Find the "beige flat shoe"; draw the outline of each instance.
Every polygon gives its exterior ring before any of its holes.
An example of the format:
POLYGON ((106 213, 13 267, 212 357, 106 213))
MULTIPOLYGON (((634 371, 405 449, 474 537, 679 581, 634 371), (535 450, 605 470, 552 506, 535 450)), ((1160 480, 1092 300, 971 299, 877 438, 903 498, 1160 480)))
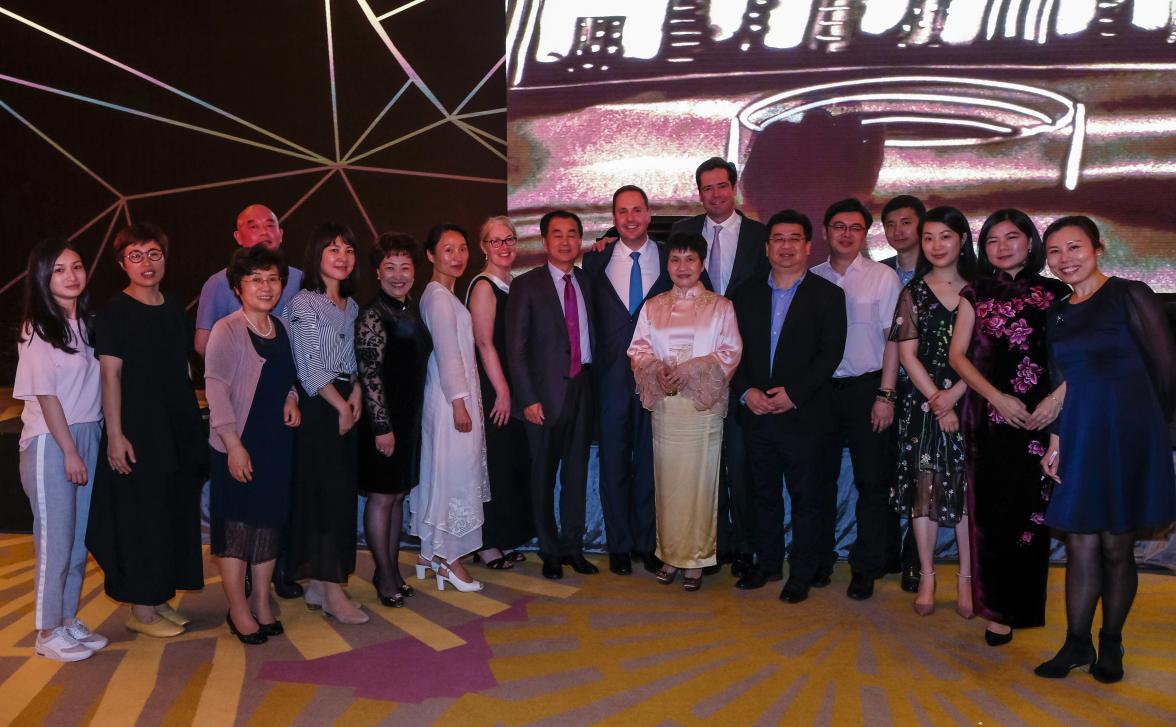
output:
POLYGON ((167 619, 162 617, 151 623, 147 623, 139 620, 132 611, 126 622, 126 628, 131 631, 155 638, 171 638, 184 633, 185 629, 181 626, 167 619))

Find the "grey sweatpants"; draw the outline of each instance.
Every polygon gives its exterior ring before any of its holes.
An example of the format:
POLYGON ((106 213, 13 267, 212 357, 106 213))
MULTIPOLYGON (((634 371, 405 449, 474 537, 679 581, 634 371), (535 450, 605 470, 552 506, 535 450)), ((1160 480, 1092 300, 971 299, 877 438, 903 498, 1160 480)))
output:
POLYGON ((66 478, 63 453, 51 433, 37 436, 20 455, 20 472, 23 488, 29 499, 33 515, 33 530, 36 559, 35 586, 35 618, 37 630, 51 629, 72 621, 76 616, 86 564, 85 535, 102 425, 97 422, 70 425, 69 430, 79 454, 87 466, 88 482, 85 486, 74 485, 66 478))

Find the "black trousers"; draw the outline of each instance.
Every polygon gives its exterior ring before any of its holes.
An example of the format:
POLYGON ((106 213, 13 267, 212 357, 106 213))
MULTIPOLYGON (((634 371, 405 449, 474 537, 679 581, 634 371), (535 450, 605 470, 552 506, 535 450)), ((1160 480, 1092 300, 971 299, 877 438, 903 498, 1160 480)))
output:
POLYGON ((643 408, 639 398, 631 392, 612 392, 606 397, 597 392, 600 421, 599 446, 600 494, 609 552, 619 554, 635 551, 653 553, 656 543, 651 413, 643 408))
POLYGON ((748 456, 745 435, 733 406, 724 423, 724 434, 718 502, 717 552, 749 556, 756 551, 756 518, 754 508, 753 487, 748 465, 748 456))
POLYGON ((880 371, 861 376, 833 380, 833 410, 836 422, 835 434, 826 448, 826 482, 835 492, 840 470, 842 446, 849 447, 857 493, 856 516, 856 539, 850 550, 849 561, 852 571, 877 578, 885 574, 889 559, 898 555, 899 534, 898 515, 889 504, 889 494, 895 478, 896 456, 893 433, 888 430, 878 433, 872 431, 870 415, 880 381, 880 371))
POLYGON ((770 573, 781 572, 785 552, 783 487, 782 478, 786 480, 792 508, 792 543, 789 578, 808 584, 820 570, 832 567, 833 521, 835 510, 836 488, 829 488, 824 478, 823 453, 826 435, 809 433, 795 433, 767 429, 745 431, 749 469, 752 483, 752 501, 755 523, 757 566, 770 573))
POLYGON ((546 418, 544 425, 525 424, 531 457, 530 484, 532 512, 538 537, 541 557, 548 559, 581 553, 585 529, 586 485, 591 433, 592 392, 589 372, 585 370, 568 382, 562 409, 558 418, 546 418), (560 519, 558 533, 555 519, 554 499, 557 472, 560 480, 560 519))

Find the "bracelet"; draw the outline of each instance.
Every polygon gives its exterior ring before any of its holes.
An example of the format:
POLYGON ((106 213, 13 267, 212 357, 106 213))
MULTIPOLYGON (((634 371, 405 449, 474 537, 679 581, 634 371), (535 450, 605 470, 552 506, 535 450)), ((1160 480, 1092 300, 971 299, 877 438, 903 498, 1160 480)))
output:
POLYGON ((896 402, 892 400, 882 396, 876 396, 876 402, 887 404, 893 407, 896 406, 896 402))
POLYGON ((897 398, 896 390, 890 389, 885 389, 879 388, 876 393, 876 397, 881 400, 884 400, 892 404, 896 402, 897 398))

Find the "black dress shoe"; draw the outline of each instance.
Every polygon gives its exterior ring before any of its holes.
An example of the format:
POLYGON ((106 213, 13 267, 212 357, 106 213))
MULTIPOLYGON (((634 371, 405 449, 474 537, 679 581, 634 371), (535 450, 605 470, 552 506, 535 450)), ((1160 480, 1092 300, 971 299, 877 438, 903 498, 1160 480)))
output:
POLYGON ((808 598, 809 587, 797 579, 789 578, 786 582, 778 598, 786 603, 800 603, 808 598))
POLYGON ((988 646, 993 647, 1001 646, 1011 642, 1013 639, 1013 633, 1010 629, 1010 632, 1006 634, 1001 634, 985 629, 985 641, 988 646))
POLYGON ((1076 636, 1068 633, 1064 644, 1053 658, 1039 665, 1034 669, 1034 673, 1039 677, 1056 679, 1065 678, 1073 668, 1083 667, 1092 668, 1096 660, 1096 654, 1090 635, 1076 636))
POLYGON ((731 563, 731 573, 733 577, 741 578, 747 574, 754 565, 752 556, 745 554, 736 554, 731 563))
POLYGON ((610 553, 609 558, 609 570, 616 575, 626 576, 632 574, 632 562, 629 553, 610 553))
POLYGON ((643 568, 648 572, 655 574, 661 569, 663 563, 654 553, 650 552, 642 555, 643 568))
POLYGON ((243 634, 239 632, 234 623, 231 616, 231 612, 226 612, 226 622, 232 634, 237 637, 240 642, 247 645, 258 645, 263 644, 269 639, 261 628, 256 631, 249 634, 243 634))
POLYGON ((562 564, 570 565, 575 572, 587 575, 595 574, 599 572, 597 567, 585 559, 581 553, 569 556, 564 556, 561 560, 562 564))
POLYGON ((703 575, 708 575, 706 576, 714 575, 720 572, 723 564, 717 563, 709 566, 704 566, 701 570, 703 575))
POLYGON ((873 595, 874 587, 874 577, 863 573, 854 572, 852 576, 850 585, 847 590, 847 596, 852 599, 857 600, 867 600, 873 595))
POLYGON ((901 580, 901 589, 906 592, 917 593, 919 589, 920 576, 920 572, 918 564, 908 564, 903 568, 901 580))
POLYGON ((782 574, 778 572, 769 572, 757 566, 753 566, 743 577, 739 579, 735 585, 736 588, 742 590, 751 590, 758 589, 764 586, 766 582, 782 580, 782 574))
POLYGON ((561 563, 557 559, 543 558, 542 574, 545 578, 552 579, 562 579, 564 574, 561 563))
POLYGON ((819 571, 810 582, 811 587, 823 588, 829 586, 831 583, 831 571, 819 571))
POLYGON ((275 592, 280 598, 287 599, 292 599, 301 598, 304 594, 304 589, 302 585, 294 581, 282 582, 274 581, 273 585, 275 592))

